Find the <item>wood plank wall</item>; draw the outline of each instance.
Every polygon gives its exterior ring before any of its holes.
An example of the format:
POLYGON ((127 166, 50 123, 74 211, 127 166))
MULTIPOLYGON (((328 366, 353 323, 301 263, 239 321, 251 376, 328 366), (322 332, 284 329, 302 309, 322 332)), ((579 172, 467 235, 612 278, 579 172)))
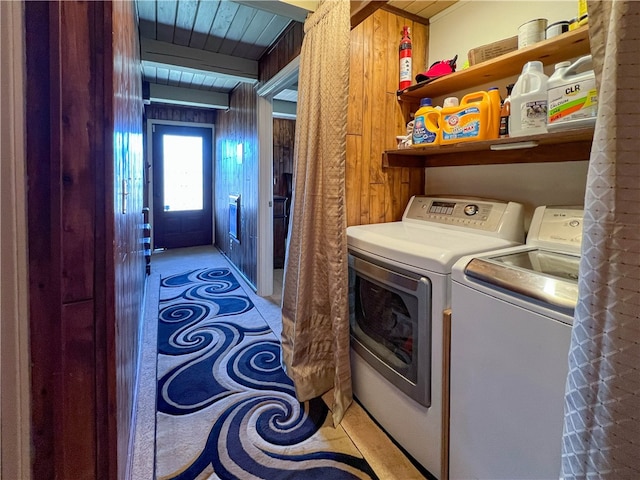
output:
POLYGON ((417 110, 417 105, 403 105, 396 99, 399 77, 398 49, 403 25, 410 26, 413 50, 413 79, 417 73, 425 70, 424 60, 428 49, 428 27, 380 9, 351 31, 351 52, 347 140, 347 159, 346 180, 348 225, 368 224, 400 220, 404 209, 411 195, 424 193, 424 169, 394 168, 382 169, 381 164, 382 150, 395 148, 397 144, 395 137, 404 133, 409 111, 417 110))
POLYGON ((272 78, 294 59, 300 54, 304 32, 304 27, 303 23, 297 22, 292 22, 283 33, 270 51, 261 58, 259 62, 259 68, 258 79, 260 83, 266 82, 272 78))
POLYGON ((27 75, 27 150, 32 404, 33 478, 117 479, 124 470, 129 437, 138 343, 138 325, 144 285, 144 262, 140 249, 141 229, 141 99, 135 15, 132 3, 84 2, 26 2, 25 11, 27 75), (122 204, 115 204, 125 180, 128 184, 127 213, 122 215, 122 204), (112 7, 117 20, 111 22, 112 7), (124 443, 118 456, 118 442, 124 443))
POLYGON ((94 347, 92 343, 94 316, 95 196, 95 171, 93 163, 86 161, 97 156, 90 139, 100 131, 98 107, 92 96, 91 64, 96 62, 89 33, 96 30, 94 9, 88 4, 26 2, 28 75, 27 112, 27 148, 30 285, 30 319, 32 368, 34 463, 33 478, 71 478, 72 464, 79 478, 96 478, 97 449, 95 439, 97 435, 94 347), (74 50, 75 55, 58 55, 67 50, 74 50), (79 101, 69 101, 72 92, 79 101))
POLYGON ((208 108, 192 107, 153 103, 149 105, 145 105, 145 114, 147 120, 153 119, 160 120, 193 123, 215 124, 217 110, 208 108))
MULTIPOLYGON (((116 380, 114 386, 109 379, 110 398, 108 416, 117 418, 117 433, 117 452, 113 448, 109 450, 109 478, 125 479, 131 469, 133 446, 130 442, 134 409, 134 394, 141 338, 139 336, 144 286, 146 279, 142 239, 144 179, 142 80, 140 70, 140 53, 136 13, 133 2, 111 2, 112 15, 105 14, 105 35, 114 51, 104 59, 112 68, 112 85, 107 85, 104 92, 105 110, 114 112, 108 122, 114 127, 106 129, 105 179, 114 178, 114 185, 105 184, 107 215, 107 238, 114 238, 112 254, 107 247, 107 291, 114 295, 105 302, 115 308, 106 308, 109 337, 107 346, 115 346, 115 352, 107 351, 108 378, 116 380), (109 146, 115 147, 111 153, 109 146)), ((98 448, 102 447, 98 438, 98 448)))
POLYGON ((216 127, 214 206, 215 212, 215 244, 244 275, 255 288, 257 280, 258 173, 257 96, 253 86, 248 84, 242 84, 230 94, 230 107, 228 111, 218 113, 216 127), (229 195, 240 195, 240 241, 233 240, 229 233, 229 195), (238 156, 238 145, 242 145, 242 155, 238 156))
MULTIPOLYGON (((215 244, 243 274, 255 288, 257 280, 258 173, 257 104, 257 96, 254 86, 242 84, 231 93, 229 110, 225 112, 218 112, 216 122, 215 184, 214 193, 215 225, 215 244), (240 242, 233 240, 229 234, 229 195, 241 195, 240 242), (237 144, 243 145, 242 163, 238 163, 237 151, 237 144)), ((259 76, 260 82, 268 81, 300 53, 303 30, 302 23, 293 22, 285 31, 276 45, 259 61, 259 76)))
POLYGON ((52 108, 48 86, 51 58, 48 41, 49 35, 49 4, 45 2, 26 2, 25 7, 26 89, 26 132, 28 196, 29 291, 32 404, 31 420, 32 448, 32 479, 53 478, 56 467, 54 453, 54 434, 56 407, 54 403, 54 388, 57 382, 52 372, 59 372, 60 350, 60 334, 59 329, 61 313, 60 298, 60 193, 59 162, 49 158, 54 147, 54 132, 51 128, 52 108))
MULTIPOLYGON (((287 183, 284 173, 293 174, 293 155, 295 135, 295 120, 279 119, 273 119, 273 172, 274 180, 273 195, 288 196, 287 183)), ((270 80, 300 54, 304 32, 304 24, 299 22, 292 22, 284 32, 271 50, 259 60, 259 82, 264 83, 270 80)), ((288 206, 289 208, 291 200, 289 197, 288 206)))
POLYGON ((295 140, 295 120, 283 119, 274 118, 273 123, 273 172, 274 180, 273 195, 287 196, 289 192, 287 190, 287 182, 285 174, 293 174, 293 155, 295 140))

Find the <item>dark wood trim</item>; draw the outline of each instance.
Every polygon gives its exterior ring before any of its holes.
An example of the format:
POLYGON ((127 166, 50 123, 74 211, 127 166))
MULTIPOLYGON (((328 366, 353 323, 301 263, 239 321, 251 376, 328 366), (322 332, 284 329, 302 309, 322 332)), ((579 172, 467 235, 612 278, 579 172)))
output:
POLYGON ((259 61, 259 83, 266 83, 278 73, 300 54, 304 33, 304 24, 297 22, 292 22, 289 26, 281 35, 274 45, 259 61))
POLYGON ((415 23, 418 23, 427 26, 431 25, 429 19, 407 12, 395 7, 389 5, 385 5, 380 8, 383 10, 398 16, 409 20, 415 23))
POLYGON ((55 24, 50 28, 49 10, 54 5, 47 2, 25 2, 26 94, 25 116, 26 121, 26 152, 29 266, 29 297, 31 369, 32 478, 54 478, 54 438, 59 433, 52 428, 54 424, 55 372, 58 372, 60 307, 56 299, 59 295, 61 277, 53 274, 60 261, 60 241, 54 230, 55 217, 53 213, 60 200, 60 190, 52 187, 52 178, 59 175, 54 163, 50 162, 50 156, 59 140, 51 137, 49 124, 54 100, 50 94, 53 88, 50 81, 50 62, 55 65, 55 59, 49 51, 49 37, 55 38, 55 24))
POLYGON ((112 2, 96 2, 94 20, 95 46, 93 62, 95 111, 103 114, 96 115, 93 147, 95 160, 94 181, 95 185, 94 232, 95 251, 94 260, 95 279, 94 304, 95 355, 96 369, 96 397, 102 400, 96 402, 96 468, 100 479, 116 479, 123 460, 118 457, 118 444, 125 436, 118 433, 117 377, 118 373, 116 338, 115 258, 113 244, 116 237, 114 221, 114 128, 114 43, 122 40, 115 33, 112 18, 114 6, 112 2))
POLYGON ((192 123, 215 124, 216 120, 217 110, 209 108, 180 106, 164 104, 153 103, 144 106, 147 122, 158 120, 192 123))
POLYGON ((387 6, 388 0, 369 0, 365 1, 350 1, 351 11, 351 29, 353 29, 365 20, 376 11, 387 6))

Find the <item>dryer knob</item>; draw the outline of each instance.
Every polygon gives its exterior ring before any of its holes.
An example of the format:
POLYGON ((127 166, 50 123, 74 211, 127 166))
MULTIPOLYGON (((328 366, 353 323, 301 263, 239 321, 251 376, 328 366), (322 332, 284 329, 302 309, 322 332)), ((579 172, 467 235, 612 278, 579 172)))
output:
POLYGON ((473 204, 469 204, 464 207, 464 212, 466 215, 471 216, 477 214, 479 210, 479 208, 477 205, 473 204))

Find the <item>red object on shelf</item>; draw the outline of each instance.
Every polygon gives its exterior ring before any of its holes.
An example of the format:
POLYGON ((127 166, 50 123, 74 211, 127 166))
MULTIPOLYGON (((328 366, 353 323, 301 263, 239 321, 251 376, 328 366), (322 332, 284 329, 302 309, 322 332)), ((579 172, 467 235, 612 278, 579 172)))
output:
POLYGON ((410 86, 412 79, 412 45, 409 33, 409 27, 404 25, 403 29, 401 42, 399 48, 399 63, 400 67, 399 84, 399 89, 401 90, 410 86))
POLYGON ((416 82, 420 83, 427 80, 432 80, 439 77, 456 71, 456 63, 458 55, 455 55, 452 59, 448 60, 444 60, 433 63, 427 71, 420 73, 416 75, 416 82))

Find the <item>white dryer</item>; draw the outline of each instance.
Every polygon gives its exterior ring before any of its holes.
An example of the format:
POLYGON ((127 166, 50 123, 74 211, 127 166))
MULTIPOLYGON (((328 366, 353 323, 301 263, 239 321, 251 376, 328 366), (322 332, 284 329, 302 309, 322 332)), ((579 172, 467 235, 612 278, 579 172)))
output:
POLYGON ((349 254, 349 284, 352 380, 355 397, 391 436, 424 467, 436 477, 440 477, 442 462, 442 397, 443 355, 448 352, 448 337, 443 336, 443 311, 450 306, 450 268, 461 256, 518 244, 524 242, 523 208, 521 204, 480 199, 414 196, 405 209, 402 221, 349 227, 347 231, 349 254))
POLYGON ((574 308, 578 297, 578 278, 583 212, 580 207, 538 207, 534 213, 526 245, 462 258, 454 266, 452 272, 450 388, 450 478, 458 480, 473 479, 558 479, 560 474, 565 382, 568 370, 568 356, 574 308))

